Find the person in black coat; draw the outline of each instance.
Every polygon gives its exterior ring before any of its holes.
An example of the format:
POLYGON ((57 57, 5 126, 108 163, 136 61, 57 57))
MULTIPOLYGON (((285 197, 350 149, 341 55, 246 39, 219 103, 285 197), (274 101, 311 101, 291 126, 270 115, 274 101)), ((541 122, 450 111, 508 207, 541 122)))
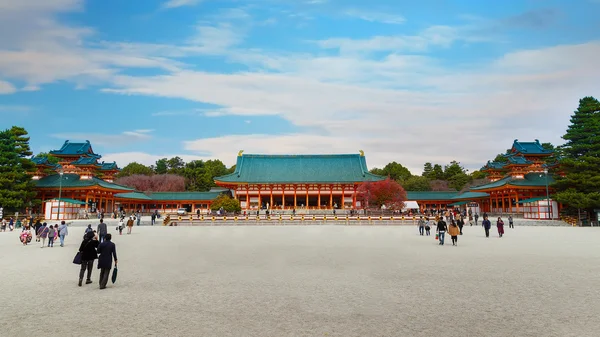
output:
POLYGON ((115 244, 111 242, 112 237, 110 233, 105 235, 105 241, 99 245, 97 250, 99 254, 98 269, 100 269, 99 289, 105 289, 108 282, 110 271, 112 267, 112 260, 114 257, 115 268, 117 265, 117 259, 116 248, 115 244))
POLYGON ((87 268, 87 275, 86 284, 92 283, 91 276, 94 260, 97 259, 97 252, 96 250, 99 244, 99 243, 95 236, 94 232, 87 232, 80 246, 79 251, 81 254, 81 261, 82 259, 81 267, 79 275, 79 281, 78 285, 82 287, 83 276, 87 268))

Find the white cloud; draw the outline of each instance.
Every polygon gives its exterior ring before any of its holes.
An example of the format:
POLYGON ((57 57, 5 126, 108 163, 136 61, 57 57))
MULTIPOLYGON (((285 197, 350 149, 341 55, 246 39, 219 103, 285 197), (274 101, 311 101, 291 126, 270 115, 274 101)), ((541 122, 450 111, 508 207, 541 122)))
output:
MULTIPOLYGON (((399 160, 415 172, 420 172, 425 161, 444 163, 457 159, 470 168, 476 168, 511 144, 513 139, 537 139, 559 143, 570 114, 581 95, 598 92, 600 87, 596 79, 600 76, 600 70, 593 66, 593 56, 600 47, 598 41, 583 44, 509 53, 487 65, 439 69, 439 73, 429 73, 418 67, 410 69, 410 64, 388 62, 389 71, 408 75, 397 77, 387 89, 379 85, 361 83, 357 79, 382 71, 382 64, 361 58, 345 58, 348 70, 354 65, 358 72, 349 74, 347 83, 333 83, 306 75, 306 71, 325 74, 331 71, 335 56, 328 62, 309 62, 310 67, 287 67, 289 60, 282 60, 280 73, 261 73, 219 74, 185 71, 163 76, 147 77, 118 76, 115 80, 116 92, 179 98, 222 106, 217 112, 245 116, 274 114, 307 131, 288 135, 227 136, 186 142, 187 151, 217 149, 211 155, 227 161, 227 156, 233 157, 242 143, 246 152, 288 153, 325 152, 329 153, 367 151, 370 164, 380 166, 392 160, 399 160), (408 85, 402 87, 405 78, 410 78, 408 85), (559 62, 564 58, 571 62, 559 62)), ((343 71, 334 71, 339 82, 344 82, 343 71)))
POLYGON ((16 92, 16 88, 10 83, 5 81, 0 80, 0 94, 10 94, 16 92))
POLYGON ((164 8, 176 8, 186 6, 191 6, 199 4, 202 0, 168 0, 170 1, 166 1, 163 5, 164 8))
POLYGON ((405 18, 403 16, 395 14, 391 14, 387 12, 379 12, 364 10, 354 9, 350 9, 345 12, 346 16, 355 17, 359 19, 371 22, 376 22, 388 24, 401 24, 405 22, 405 18))
POLYGON ((51 137, 62 139, 67 139, 75 141, 89 140, 91 143, 108 147, 117 147, 136 142, 148 141, 154 136, 150 133, 154 130, 133 130, 131 131, 125 131, 120 134, 90 133, 62 133, 52 134, 51 137))

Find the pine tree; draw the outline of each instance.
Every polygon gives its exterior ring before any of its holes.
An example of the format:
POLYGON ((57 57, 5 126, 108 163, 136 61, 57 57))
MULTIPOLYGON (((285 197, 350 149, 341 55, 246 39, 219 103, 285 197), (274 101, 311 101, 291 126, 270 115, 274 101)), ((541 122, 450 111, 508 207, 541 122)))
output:
POLYGON ((10 212, 23 211, 28 206, 37 204, 39 200, 34 200, 36 193, 34 189, 35 184, 32 180, 29 174, 35 167, 33 163, 26 157, 32 155, 29 147, 27 133, 23 128, 14 127, 10 130, 0 131, 0 207, 3 207, 5 212, 10 212))
POLYGON ((560 163, 560 169, 566 176, 558 178, 554 186, 557 192, 553 199, 573 207, 590 210, 600 208, 600 102, 592 97, 585 97, 579 101, 579 106, 572 116, 570 124, 563 138, 567 142, 559 149, 562 156, 560 163))

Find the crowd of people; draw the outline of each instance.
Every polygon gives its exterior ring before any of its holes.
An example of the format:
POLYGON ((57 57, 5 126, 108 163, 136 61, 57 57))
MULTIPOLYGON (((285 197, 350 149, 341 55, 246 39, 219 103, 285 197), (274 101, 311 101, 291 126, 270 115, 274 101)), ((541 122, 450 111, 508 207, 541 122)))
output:
MULTIPOLYGON (((458 245, 458 236, 463 234, 463 228, 465 225, 465 220, 466 210, 464 213, 457 211, 452 211, 429 213, 435 217, 421 216, 417 224, 420 236, 431 236, 431 228, 435 228, 436 236, 439 245, 444 245, 446 233, 451 237, 453 247, 458 245)), ((489 238, 492 224, 487 213, 483 213, 483 217, 482 226, 484 230, 486 238, 489 238)), ((504 222, 502 218, 498 216, 496 223, 499 238, 502 238, 504 234, 504 222)), ((477 227, 479 217, 478 213, 473 214, 469 210, 469 220, 470 226, 473 226, 473 218, 475 221, 477 227)), ((514 228, 514 220, 511 214, 508 218, 509 224, 509 228, 514 228)))

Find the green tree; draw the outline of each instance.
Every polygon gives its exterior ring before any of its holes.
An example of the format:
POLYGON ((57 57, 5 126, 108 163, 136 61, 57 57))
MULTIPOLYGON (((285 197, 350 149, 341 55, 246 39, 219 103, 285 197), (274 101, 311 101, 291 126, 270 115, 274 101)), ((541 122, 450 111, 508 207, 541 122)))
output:
POLYGON ((215 211, 222 208, 228 212, 241 212, 241 207, 240 202, 236 199, 232 198, 226 194, 220 194, 211 204, 211 210, 215 211))
POLYGON ((585 97, 579 101, 579 107, 571 117, 570 124, 563 138, 566 142, 560 149, 562 157, 560 163, 560 170, 565 173, 565 177, 559 177, 554 185, 557 192, 553 199, 573 207, 591 211, 600 207, 600 102, 592 97, 585 97))
POLYGON ((158 174, 166 174, 168 171, 168 162, 167 158, 163 158, 158 160, 157 160, 155 164, 155 173, 158 174))
POLYGON ((432 177, 429 178, 432 180, 442 180, 445 178, 443 169, 441 165, 437 164, 436 164, 433 166, 432 177))
POLYGON ((427 177, 419 176, 412 176, 406 180, 399 182, 406 191, 431 191, 430 181, 427 177))
POLYGON ((138 174, 141 175, 152 175, 154 172, 151 168, 142 164, 135 162, 131 162, 133 163, 130 163, 126 166, 118 173, 116 177, 118 178, 125 177, 138 174))
POLYGON ((479 170, 475 170, 477 171, 473 171, 470 175, 472 179, 472 180, 476 180, 483 179, 487 177, 487 173, 479 170))
POLYGON ((25 129, 18 127, 13 127, 11 130, 0 131, 0 207, 3 207, 6 213, 11 212, 22 211, 29 206, 37 205, 40 201, 35 199, 35 184, 28 173, 35 169, 35 165, 27 158, 32 155, 28 144, 29 138, 25 129))
POLYGON ((181 158, 177 156, 168 160, 167 163, 168 168, 167 173, 174 174, 181 174, 183 171, 186 165, 182 158, 181 158))
POLYGON ((424 169, 422 175, 422 176, 427 178, 430 179, 435 179, 435 177, 433 174, 433 167, 432 163, 428 162, 424 164, 424 169))
POLYGON ((466 170, 461 166, 459 162, 455 161, 453 161, 448 165, 444 166, 444 177, 447 181, 448 180, 453 177, 461 174, 466 175, 466 170))
POLYGON ((394 162, 389 163, 382 169, 374 168, 370 171, 371 173, 383 176, 387 176, 393 180, 399 181, 407 179, 412 176, 411 172, 407 168, 400 164, 394 161, 394 162))

